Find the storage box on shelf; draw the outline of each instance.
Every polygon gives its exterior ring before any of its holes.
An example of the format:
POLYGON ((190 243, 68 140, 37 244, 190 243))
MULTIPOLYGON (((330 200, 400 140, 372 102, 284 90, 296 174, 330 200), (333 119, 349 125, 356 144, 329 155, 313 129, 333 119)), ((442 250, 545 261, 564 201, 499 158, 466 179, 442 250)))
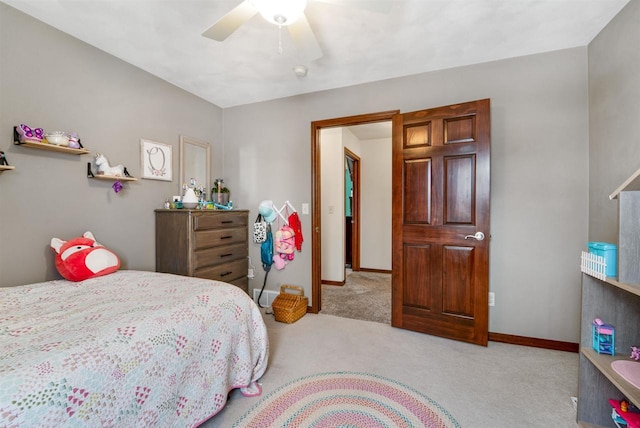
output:
POLYGON ((600 257, 604 258, 605 264, 605 273, 606 277, 617 277, 617 246, 614 244, 602 242, 589 242, 588 247, 590 253, 600 257))

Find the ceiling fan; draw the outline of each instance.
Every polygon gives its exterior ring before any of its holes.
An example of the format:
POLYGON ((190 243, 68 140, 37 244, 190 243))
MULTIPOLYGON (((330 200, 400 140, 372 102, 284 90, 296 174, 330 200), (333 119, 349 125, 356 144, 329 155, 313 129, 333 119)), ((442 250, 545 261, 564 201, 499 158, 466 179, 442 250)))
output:
MULTIPOLYGON (((320 58, 323 54, 313 31, 304 13, 308 0, 245 0, 221 18, 205 31, 202 36, 218 41, 223 41, 246 22, 259 13, 269 22, 281 28, 286 26, 298 51, 303 56, 310 61, 320 58)), ((385 13, 390 11, 392 0, 312 0, 337 5, 353 6, 371 11, 385 13)), ((282 48, 280 43, 279 49, 280 53, 282 48)))

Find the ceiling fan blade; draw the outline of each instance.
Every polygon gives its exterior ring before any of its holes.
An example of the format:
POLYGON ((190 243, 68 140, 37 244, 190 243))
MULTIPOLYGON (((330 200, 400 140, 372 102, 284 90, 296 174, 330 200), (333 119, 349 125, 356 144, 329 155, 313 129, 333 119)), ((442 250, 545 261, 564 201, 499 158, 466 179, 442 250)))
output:
POLYGON ((223 41, 242 25, 258 13, 258 9, 253 6, 249 1, 245 0, 221 18, 203 33, 202 36, 218 41, 223 41))
POLYGON ((354 7, 366 10, 373 12, 382 13, 389 13, 393 5, 393 0, 314 0, 320 2, 342 6, 354 7))
POLYGON ((310 25, 304 13, 298 20, 287 26, 296 47, 300 55, 309 61, 312 61, 322 57, 323 53, 321 49, 310 25))

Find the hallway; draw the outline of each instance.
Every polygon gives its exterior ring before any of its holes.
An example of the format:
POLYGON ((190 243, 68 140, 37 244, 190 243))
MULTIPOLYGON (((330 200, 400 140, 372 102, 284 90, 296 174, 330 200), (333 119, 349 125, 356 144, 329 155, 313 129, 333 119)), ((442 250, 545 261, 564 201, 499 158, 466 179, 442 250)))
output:
POLYGON ((346 282, 344 286, 322 285, 322 309, 319 313, 354 319, 373 321, 387 324, 391 324, 391 274, 359 271, 355 272, 347 269, 346 282))

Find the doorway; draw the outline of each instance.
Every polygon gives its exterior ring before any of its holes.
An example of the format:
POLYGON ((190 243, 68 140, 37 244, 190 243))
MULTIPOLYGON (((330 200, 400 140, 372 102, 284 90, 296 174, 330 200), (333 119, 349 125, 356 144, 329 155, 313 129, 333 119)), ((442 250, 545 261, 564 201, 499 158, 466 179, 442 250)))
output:
MULTIPOLYGON (((322 222, 323 209, 322 194, 321 155, 321 130, 326 129, 344 127, 381 122, 389 122, 398 111, 394 110, 385 112, 346 117, 312 122, 312 229, 313 233, 312 246, 312 303, 310 311, 317 314, 322 308, 322 238, 323 227, 322 222)), ((344 257, 341 261, 344 271, 344 257)), ((329 228, 325 233, 329 233, 329 228)))
POLYGON ((486 346, 488 333, 489 247, 490 187, 490 101, 486 99, 403 114, 395 111, 312 122, 312 312, 317 313, 322 309, 322 204, 320 172, 320 133, 322 129, 392 120, 393 206, 392 297, 392 326, 469 342, 486 346))

